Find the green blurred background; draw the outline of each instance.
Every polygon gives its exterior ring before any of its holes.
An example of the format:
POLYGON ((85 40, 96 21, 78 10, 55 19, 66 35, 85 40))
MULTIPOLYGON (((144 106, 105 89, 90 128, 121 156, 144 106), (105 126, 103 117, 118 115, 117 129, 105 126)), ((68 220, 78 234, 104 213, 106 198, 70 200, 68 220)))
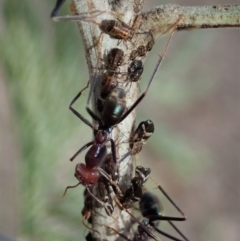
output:
MULTIPOLYGON (((3 234, 11 237, 15 240, 65 240, 83 240, 87 231, 81 225, 82 187, 69 191, 65 199, 61 198, 64 188, 77 182, 73 175, 75 164, 68 161, 70 156, 80 147, 90 139, 91 131, 68 111, 68 104, 79 89, 85 86, 88 79, 88 73, 81 41, 76 24, 72 23, 54 23, 48 17, 56 1, 21 0, 1 0, 0 5, 0 152, 0 240, 4 241, 3 234)), ((178 225, 190 240, 228 240, 235 241, 239 240, 238 227, 239 223, 239 178, 240 110, 239 106, 240 94, 239 78, 240 48, 239 44, 240 34, 238 29, 218 29, 183 32, 175 34, 167 55, 147 98, 139 105, 137 122, 150 118, 155 123, 156 131, 145 147, 140 158, 141 164, 152 168, 155 179, 162 184, 171 196, 184 211, 188 217, 188 221, 178 225)), ((162 51, 168 38, 164 38, 155 45, 146 62, 144 74, 140 82, 143 90, 157 59, 156 53, 162 51)), ((162 198, 166 214, 178 215, 168 202, 162 198)), ((224 4, 224 0, 218 1, 194 1, 194 5, 213 4, 224 4)), ((146 9, 156 5, 170 3, 166 1, 147 1, 146 9)), ((176 4, 193 5, 193 1, 176 1, 176 4)), ((76 107, 82 110, 86 102, 83 98, 76 107)), ((68 4, 64 4, 61 14, 68 14, 68 4)), ((155 189, 150 189, 157 194, 162 195, 155 189)), ((231 0, 227 3, 237 3, 231 0)))

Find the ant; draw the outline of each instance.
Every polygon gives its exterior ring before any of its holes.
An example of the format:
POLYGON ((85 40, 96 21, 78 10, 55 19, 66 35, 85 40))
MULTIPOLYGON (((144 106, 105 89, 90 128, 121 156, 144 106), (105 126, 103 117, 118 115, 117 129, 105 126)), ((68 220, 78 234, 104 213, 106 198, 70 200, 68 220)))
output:
MULTIPOLYGON (((139 203, 139 207, 142 214, 142 216, 146 218, 142 223, 144 225, 171 239, 176 241, 180 241, 181 240, 177 238, 165 232, 164 232, 157 227, 158 223, 157 221, 162 220, 168 221, 171 226, 180 234, 185 241, 189 241, 172 222, 173 221, 185 221, 184 217, 172 217, 164 216, 163 213, 163 207, 159 199, 153 194, 149 192, 145 192, 142 196, 140 201, 139 203)), ((138 227, 139 234, 136 235, 144 235, 145 231, 143 230, 141 226, 138 227)))
POLYGON ((112 197, 111 196, 113 189, 116 194, 117 192, 119 196, 122 196, 122 192, 117 184, 118 178, 118 166, 114 163, 111 153, 105 159, 103 164, 101 168, 95 168, 91 169, 86 167, 86 165, 82 163, 78 163, 76 166, 74 175, 79 182, 75 185, 71 186, 67 186, 64 192, 63 197, 69 188, 74 188, 81 184, 86 187, 84 194, 85 199, 84 206, 82 213, 85 219, 90 220, 92 213, 92 202, 93 198, 103 205, 108 215, 111 216, 114 210, 112 197), (100 199, 93 195, 90 189, 92 186, 98 184, 98 191, 100 199), (113 187, 109 186, 112 184, 113 187), (102 176, 99 175, 102 174, 102 176))
POLYGON ((151 136, 154 132, 154 124, 151 120, 147 120, 139 123, 138 127, 134 130, 134 125, 133 128, 132 133, 129 140, 130 144, 130 148, 131 150, 129 151, 120 159, 117 161, 120 163, 124 160, 130 155, 135 155, 139 153, 142 149, 143 145, 147 143, 146 142, 151 136))
MULTIPOLYGON (((139 201, 139 200, 142 196, 142 190, 144 183, 148 180, 151 170, 150 168, 145 168, 141 166, 137 166, 135 170, 135 176, 131 181, 132 185, 128 188, 123 197, 121 200, 122 205, 125 206, 129 206, 129 203, 133 203, 139 201)), ((186 216, 185 215, 182 211, 174 202, 162 187, 157 183, 150 177, 151 180, 155 183, 158 188, 164 195, 169 201, 179 212, 182 216, 182 220, 186 220, 186 216)))
MULTIPOLYGON (((183 221, 187 220, 183 217, 176 217, 164 216, 163 213, 163 207, 159 199, 153 194, 149 192, 144 192, 141 197, 139 203, 139 208, 141 212, 143 217, 145 217, 145 219, 140 223, 139 221, 138 230, 135 234, 133 239, 130 239, 123 234, 120 233, 111 227, 104 225, 105 227, 114 231, 115 232, 124 239, 130 241, 148 241, 150 237, 157 241, 161 241, 160 240, 157 236, 156 237, 153 231, 155 231, 165 236, 166 237, 175 241, 183 241, 163 231, 157 227, 158 225, 158 221, 168 221, 168 222, 179 234, 185 241, 189 241, 175 225, 172 221, 183 221)), ((135 221, 132 224, 137 220, 134 218, 135 221)))
POLYGON ((78 150, 74 156, 70 159, 71 161, 75 159, 77 155, 90 146, 92 146, 87 153, 85 157, 85 161, 88 168, 92 168, 96 166, 100 166, 102 162, 106 155, 106 148, 105 143, 110 140, 111 146, 114 161, 116 164, 116 150, 114 142, 109 136, 115 126, 124 120, 136 107, 146 95, 156 73, 161 63, 164 56, 162 55, 159 59, 156 65, 152 75, 149 81, 146 89, 133 104, 127 111, 126 104, 126 93, 124 89, 119 87, 114 88, 109 94, 105 100, 103 104, 103 109, 100 117, 97 115, 87 106, 86 109, 89 114, 94 120, 98 122, 98 127, 95 126, 86 119, 77 111, 72 107, 76 100, 80 97, 83 90, 81 90, 69 105, 69 109, 80 119, 94 131, 94 138, 95 140, 88 143, 78 150))
MULTIPOLYGON (((150 172, 151 172, 150 168, 145 168, 144 170, 141 166, 137 166, 136 169, 136 173, 135 177, 131 180, 132 185, 128 188, 123 197, 121 200, 122 205, 124 206, 128 206, 133 203, 139 201, 139 200, 142 196, 142 188, 145 182, 150 178, 151 180, 163 194, 168 200, 178 211, 182 216, 182 221, 187 219, 186 218, 186 217, 182 210, 180 209, 166 192, 154 179, 150 177, 150 172)), ((134 149, 126 153, 119 161, 120 163, 124 159, 129 155, 138 153, 142 148, 142 146, 151 135, 154 130, 154 126, 152 122, 148 120, 140 123, 138 128, 136 130, 134 135, 133 140, 140 140, 137 142, 133 142, 133 146, 135 149, 134 151, 134 149), (145 124, 148 123, 149 121, 149 131, 146 131, 145 124)))
MULTIPOLYGON (((96 126, 91 123, 86 119, 76 110, 72 107, 76 100, 81 96, 82 92, 85 88, 78 93, 70 103, 69 108, 75 115, 93 130, 94 136, 94 140, 86 144, 77 151, 70 160, 73 161, 79 153, 91 146, 91 147, 87 152, 85 156, 85 161, 86 165, 80 162, 76 167, 76 174, 79 181, 84 185, 88 185, 93 183, 97 181, 99 177, 99 173, 93 168, 101 166, 102 163, 107 154, 106 142, 110 141, 111 145, 111 151, 113 158, 114 163, 117 163, 116 154, 116 148, 114 140, 109 137, 114 127, 123 121, 136 107, 142 100, 146 95, 160 65, 165 55, 171 39, 173 35, 174 31, 173 31, 163 52, 156 64, 147 86, 145 90, 132 105, 131 107, 127 109, 126 104, 126 93, 124 89, 119 87, 114 88, 108 95, 105 100, 102 104, 102 109, 101 116, 96 115, 88 106, 90 99, 90 97, 96 83, 96 78, 93 79, 93 83, 90 90, 87 104, 86 109, 88 113, 94 120, 98 122, 98 126, 96 126)), ((177 26, 178 22, 174 25, 177 26)))
POLYGON ((146 218, 147 219, 143 221, 144 225, 150 225, 154 230, 163 235, 173 240, 180 241, 179 239, 164 232, 158 228, 157 229, 158 222, 156 222, 160 220, 164 220, 168 221, 171 226, 182 236, 184 240, 188 241, 188 240, 181 232, 172 222, 173 221, 185 221, 184 217, 178 218, 180 217, 171 217, 163 216, 163 207, 159 199, 153 194, 149 192, 145 192, 142 197, 139 203, 139 207, 142 214, 142 216, 146 218))
POLYGON ((142 195, 142 188, 145 182, 147 181, 150 174, 151 170, 150 168, 145 168, 141 166, 136 166, 135 171, 135 176, 131 181, 132 184, 131 185, 126 191, 124 194, 123 199, 122 197, 121 202, 124 208, 128 208, 132 206, 133 203, 137 202, 141 199, 142 195))
POLYGON ((132 150, 132 154, 134 155, 138 153, 142 150, 143 145, 147 143, 146 142, 151 136, 154 132, 154 124, 151 120, 148 120, 140 122, 138 126, 131 137, 130 138, 130 149, 132 150))

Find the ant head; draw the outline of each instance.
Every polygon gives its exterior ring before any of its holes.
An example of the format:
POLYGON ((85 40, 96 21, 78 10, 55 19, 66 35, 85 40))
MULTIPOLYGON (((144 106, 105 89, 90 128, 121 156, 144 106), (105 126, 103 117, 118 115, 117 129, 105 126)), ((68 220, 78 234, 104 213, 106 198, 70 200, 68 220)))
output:
POLYGON ((98 170, 94 169, 92 169, 88 168, 85 164, 81 163, 78 163, 75 168, 75 176, 79 181, 82 185, 87 186, 91 186, 97 183, 99 178, 99 174, 98 170))

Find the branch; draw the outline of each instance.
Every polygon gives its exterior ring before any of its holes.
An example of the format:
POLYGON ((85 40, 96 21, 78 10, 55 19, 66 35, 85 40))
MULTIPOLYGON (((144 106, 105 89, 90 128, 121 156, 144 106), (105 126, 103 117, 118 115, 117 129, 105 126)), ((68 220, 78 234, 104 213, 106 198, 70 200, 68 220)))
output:
MULTIPOLYGON (((205 6, 201 7, 183 7, 176 5, 167 5, 157 7, 145 13, 141 13, 143 0, 120 1, 98 0, 93 1, 87 0, 72 0, 75 14, 80 15, 84 12, 90 12, 95 10, 104 11, 113 11, 125 14, 123 16, 106 13, 98 16, 95 21, 99 22, 104 19, 119 19, 130 26, 136 33, 131 41, 122 41, 119 45, 117 40, 109 37, 106 33, 102 35, 98 25, 85 21, 77 21, 84 45, 91 83, 93 75, 100 79, 101 75, 100 71, 96 69, 100 66, 102 61, 107 51, 116 46, 124 51, 125 57, 125 64, 121 66, 119 71, 125 73, 130 62, 129 57, 132 51, 141 45, 145 46, 148 41, 149 34, 142 34, 151 32, 155 40, 172 31, 177 21, 181 19, 176 30, 198 29, 203 28, 232 27, 240 27, 240 5, 205 6)), ((93 235, 97 237, 97 233, 101 233, 102 239, 113 240, 117 240, 118 236, 115 232, 110 232, 110 230, 117 230, 128 237, 130 230, 131 217, 125 212, 115 205, 112 217, 108 216, 103 207, 97 205, 93 207, 92 228, 98 232, 93 235), (106 229, 103 224, 111 226, 111 229, 106 229)), ((112 137, 116 143, 121 143, 117 148, 118 159, 128 152, 129 147, 128 143, 131 131, 135 121, 136 114, 134 110, 127 118, 114 129, 112 137)), ((132 170, 132 163, 127 159, 120 163, 119 171, 120 178, 119 185, 123 193, 130 185, 132 170)), ((126 100, 128 109, 133 104, 138 95, 138 84, 132 83, 124 88, 127 94, 126 100)), ((101 85, 97 83, 93 98, 93 107, 96 112, 96 99, 99 95, 101 85)), ((118 79, 119 83, 123 83, 127 77, 124 75, 118 79)), ((144 62, 146 56, 140 58, 144 62)))
POLYGON ((167 5, 159 6, 147 12, 138 15, 135 22, 133 27, 143 29, 152 31, 155 40, 166 34, 170 33, 172 29, 171 28, 178 19, 181 14, 183 17, 179 24, 177 29, 180 30, 198 29, 213 28, 240 27, 240 3, 235 5, 229 5, 207 6, 199 6, 193 7, 174 5, 167 5), (142 24, 144 21, 144 25, 142 24))

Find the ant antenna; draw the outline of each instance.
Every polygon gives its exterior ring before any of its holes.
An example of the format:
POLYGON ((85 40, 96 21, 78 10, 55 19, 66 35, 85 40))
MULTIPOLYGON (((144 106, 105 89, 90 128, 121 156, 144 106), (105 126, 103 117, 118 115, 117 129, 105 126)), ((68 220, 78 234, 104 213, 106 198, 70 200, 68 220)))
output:
POLYGON ((174 230, 181 235, 186 241, 189 241, 183 233, 177 228, 175 224, 173 224, 173 222, 169 220, 169 222, 168 220, 169 224, 174 228, 172 229, 176 229, 174 230))
POLYGON ((64 192, 62 196, 63 198, 66 194, 68 189, 73 188, 75 188, 81 184, 80 182, 77 184, 72 186, 68 186, 66 187, 64 192))
MULTIPOLYGON (((94 70, 94 74, 91 82, 91 85, 87 101, 87 106, 89 106, 90 100, 91 97, 93 92, 95 89, 96 83, 101 81, 98 81, 99 77, 99 76, 94 70)), ((100 52, 99 48, 96 55, 97 57, 97 67, 99 63, 100 54, 100 52)), ((101 34, 99 41, 98 40, 99 45, 100 47, 103 39, 103 35, 101 34)))
POLYGON ((160 66, 162 61, 165 56, 171 41, 173 36, 178 24, 182 18, 183 16, 184 15, 180 15, 180 16, 176 22, 173 27, 173 30, 169 38, 166 46, 162 54, 160 55, 155 68, 150 79, 151 79, 147 87, 147 91, 148 89, 160 66))
POLYGON ((88 12, 84 12, 80 14, 82 15, 76 15, 72 16, 66 15, 68 16, 54 16, 52 13, 51 16, 52 20, 56 22, 77 21, 89 21, 97 24, 98 25, 100 24, 91 19, 92 17, 96 17, 103 14, 108 11, 92 10, 94 11, 88 12))
POLYGON ((169 201, 181 214, 186 220, 187 218, 183 212, 174 202, 162 187, 150 176, 151 177, 149 177, 152 182, 158 187, 156 188, 160 188, 159 189, 169 201))

